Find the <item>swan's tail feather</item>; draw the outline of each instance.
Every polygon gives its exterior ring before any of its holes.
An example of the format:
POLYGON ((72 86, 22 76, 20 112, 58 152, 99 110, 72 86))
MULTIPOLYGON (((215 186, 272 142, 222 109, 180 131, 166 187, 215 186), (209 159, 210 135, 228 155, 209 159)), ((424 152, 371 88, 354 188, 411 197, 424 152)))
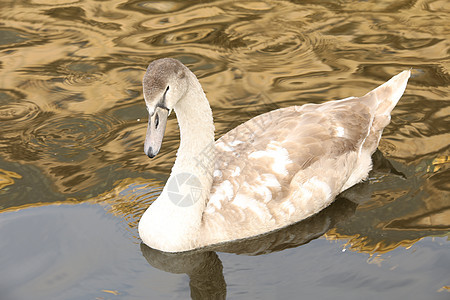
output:
POLYGON ((411 70, 406 70, 393 77, 388 81, 365 95, 361 98, 366 99, 374 105, 374 117, 370 131, 364 143, 363 148, 373 153, 376 150, 384 128, 389 124, 391 118, 390 114, 405 91, 408 80, 411 74, 411 70))
POLYGON ((378 101, 378 106, 376 110, 375 116, 390 116, 391 111, 392 111, 405 91, 408 80, 410 78, 411 70, 406 70, 393 77, 388 81, 370 92, 367 95, 371 94, 375 95, 378 101))

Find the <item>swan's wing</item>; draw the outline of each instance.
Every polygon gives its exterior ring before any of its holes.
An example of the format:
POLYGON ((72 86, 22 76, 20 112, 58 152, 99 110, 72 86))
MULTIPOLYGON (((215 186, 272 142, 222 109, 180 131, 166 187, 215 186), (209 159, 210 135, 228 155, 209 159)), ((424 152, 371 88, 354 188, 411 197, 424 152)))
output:
POLYGON ((382 85, 360 98, 353 97, 341 100, 327 102, 319 105, 309 104, 298 107, 290 107, 270 112, 254 118, 229 132, 215 143, 218 154, 214 179, 209 201, 205 209, 202 222, 204 238, 212 243, 238 239, 253 236, 280 228, 311 216, 331 203, 337 194, 365 178, 371 167, 371 155, 376 149, 384 127, 389 123, 390 113, 404 92, 411 71, 403 71, 382 85))
POLYGON ((373 108, 357 98, 349 98, 338 101, 333 101, 320 105, 310 104, 299 107, 290 107, 273 111, 256 117, 230 131, 216 142, 217 154, 213 185, 210 198, 203 217, 206 226, 224 232, 222 221, 228 223, 225 228, 232 230, 244 230, 247 235, 254 231, 269 230, 297 221, 311 215, 330 203, 334 197, 338 194, 350 175, 358 155, 367 136, 373 119, 373 108), (209 219, 212 223, 207 225, 209 219))

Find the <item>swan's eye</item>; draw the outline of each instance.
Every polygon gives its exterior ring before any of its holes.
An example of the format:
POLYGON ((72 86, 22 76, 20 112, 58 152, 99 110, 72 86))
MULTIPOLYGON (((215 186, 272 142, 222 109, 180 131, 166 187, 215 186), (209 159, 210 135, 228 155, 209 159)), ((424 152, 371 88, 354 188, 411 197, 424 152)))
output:
POLYGON ((155 121, 155 127, 157 130, 159 123, 159 116, 160 115, 156 114, 155 121))

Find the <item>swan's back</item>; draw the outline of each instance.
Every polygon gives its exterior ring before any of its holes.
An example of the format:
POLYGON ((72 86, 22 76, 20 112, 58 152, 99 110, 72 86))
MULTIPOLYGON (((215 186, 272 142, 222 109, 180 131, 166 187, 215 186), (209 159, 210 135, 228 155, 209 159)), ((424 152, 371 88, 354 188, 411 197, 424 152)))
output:
POLYGON ((201 244, 210 244, 257 235, 283 227, 311 216, 330 204, 337 194, 366 178, 371 166, 371 155, 376 149, 383 130, 390 120, 390 113, 404 92, 411 71, 404 71, 376 89, 359 98, 354 97, 322 104, 310 104, 279 109, 256 117, 230 131, 216 142, 217 155, 213 186, 202 220, 201 244))

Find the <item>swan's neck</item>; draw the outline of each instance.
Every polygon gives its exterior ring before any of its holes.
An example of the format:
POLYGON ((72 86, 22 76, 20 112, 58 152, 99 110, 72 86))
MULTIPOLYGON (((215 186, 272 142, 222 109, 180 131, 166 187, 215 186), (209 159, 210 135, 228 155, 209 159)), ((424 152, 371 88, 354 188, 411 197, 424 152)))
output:
POLYGON ((211 108, 198 80, 192 74, 190 81, 190 86, 184 97, 179 101, 174 108, 179 123, 181 140, 176 159, 169 178, 160 196, 147 210, 141 219, 139 226, 140 236, 147 245, 165 251, 175 252, 189 250, 199 246, 199 232, 203 213, 209 196, 212 183, 215 159, 214 146, 214 128, 211 108))
MULTIPOLYGON (((208 178, 211 181, 214 168, 214 162, 215 158, 214 153, 214 126, 211 108, 198 80, 194 77, 190 88, 183 99, 178 102, 174 108, 180 128, 180 146, 177 153, 177 157, 173 167, 171 176, 177 172, 188 172, 194 174, 200 179, 204 179, 208 178)), ((211 183, 204 188, 210 189, 211 183)))

